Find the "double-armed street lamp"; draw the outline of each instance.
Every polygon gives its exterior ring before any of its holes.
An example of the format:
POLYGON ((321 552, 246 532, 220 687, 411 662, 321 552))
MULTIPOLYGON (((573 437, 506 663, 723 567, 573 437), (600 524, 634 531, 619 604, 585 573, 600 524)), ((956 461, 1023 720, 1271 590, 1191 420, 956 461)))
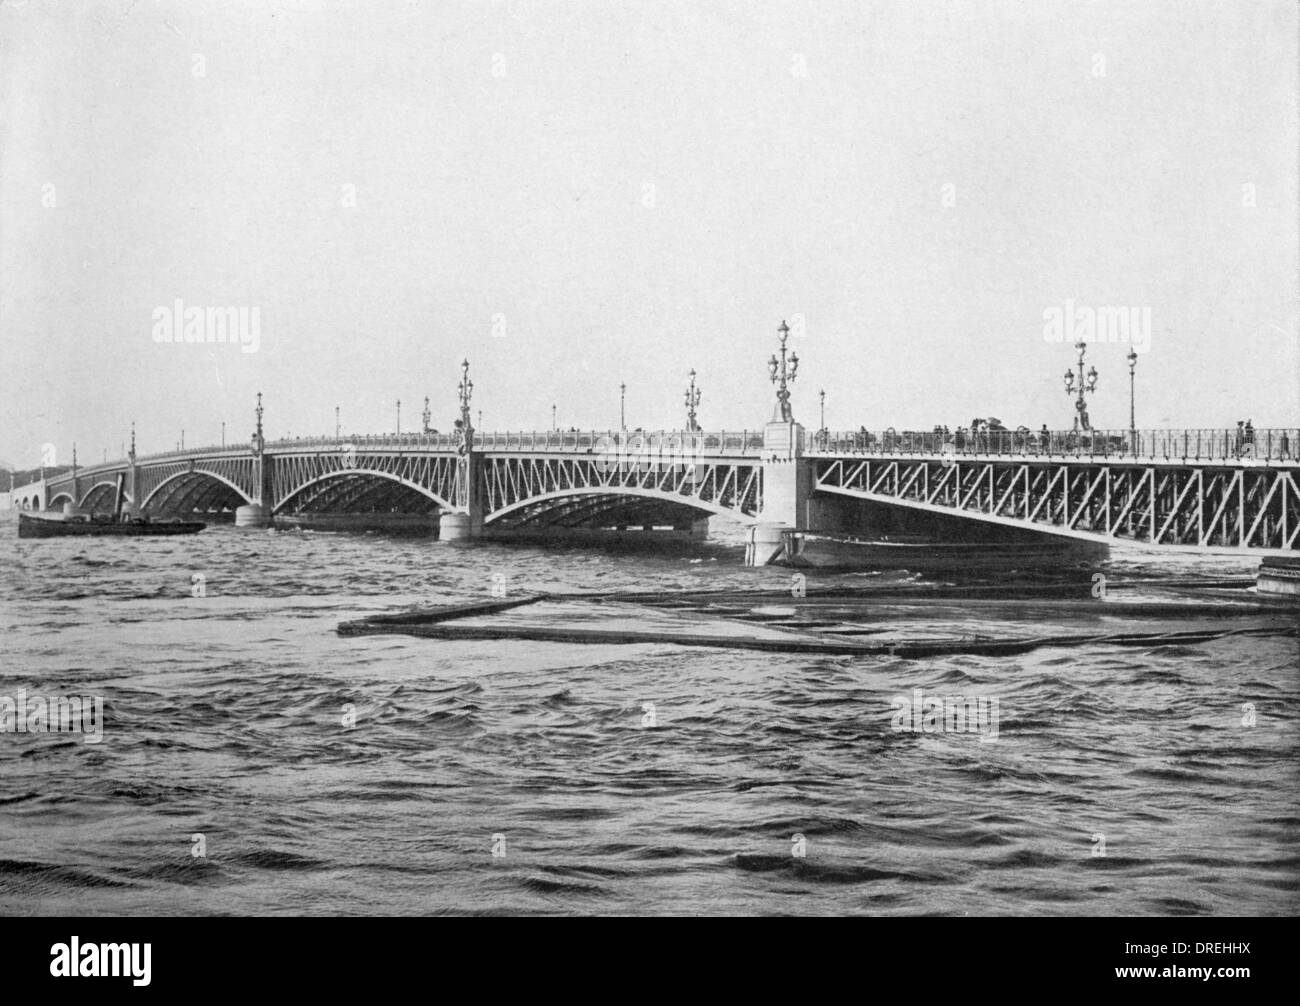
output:
POLYGON ((794 381, 797 375, 798 358, 796 353, 790 353, 787 361, 786 343, 789 331, 784 319, 778 330, 780 338, 779 361, 777 355, 772 355, 768 362, 771 382, 778 385, 777 395, 778 405, 774 413, 773 421, 789 423, 794 421, 791 407, 788 385, 794 381))
POLYGON ((687 431, 694 433, 700 430, 696 417, 696 412, 701 400, 701 391, 695 385, 696 372, 693 368, 689 374, 691 383, 685 393, 685 403, 687 411, 687 431))
POLYGON ((461 428, 464 448, 468 450, 472 445, 471 406, 473 383, 468 374, 469 367, 468 360, 464 359, 462 363, 462 378, 458 385, 458 399, 460 404, 461 418, 461 428))
POLYGON ((1081 340, 1074 346, 1079 352, 1077 381, 1073 370, 1068 368, 1064 376, 1066 394, 1077 395, 1075 404, 1076 414, 1073 429, 1087 431, 1091 429, 1086 405, 1085 392, 1094 393, 1098 377, 1095 367, 1089 369, 1085 376, 1084 367, 1086 343, 1081 340))

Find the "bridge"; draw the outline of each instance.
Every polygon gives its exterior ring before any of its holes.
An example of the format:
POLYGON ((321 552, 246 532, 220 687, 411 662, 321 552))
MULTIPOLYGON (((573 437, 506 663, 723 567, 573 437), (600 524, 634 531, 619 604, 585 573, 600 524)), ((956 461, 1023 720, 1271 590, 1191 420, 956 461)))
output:
POLYGON ((256 429, 249 443, 136 456, 134 437, 126 459, 72 469, 68 473, 14 490, 16 506, 82 512, 110 511, 121 483, 125 510, 157 517, 232 518, 239 527, 266 527, 286 515, 388 513, 427 516, 445 541, 593 529, 704 534, 708 517, 722 516, 750 527, 748 561, 761 565, 779 557, 788 531, 867 537, 886 531, 922 532, 938 540, 1032 536, 1168 551, 1296 556, 1300 544, 1300 430, 1014 430, 811 432, 794 420, 783 374, 773 420, 752 430, 710 432, 698 428, 691 405, 686 430, 483 432, 471 428, 467 362, 457 431, 265 441, 259 395, 256 429))

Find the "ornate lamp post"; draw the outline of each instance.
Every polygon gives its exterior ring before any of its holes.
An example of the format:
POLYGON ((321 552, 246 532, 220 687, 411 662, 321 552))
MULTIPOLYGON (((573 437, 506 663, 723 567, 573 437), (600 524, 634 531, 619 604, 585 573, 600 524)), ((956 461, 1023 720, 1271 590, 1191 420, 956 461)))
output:
POLYGON ((424 434, 427 435, 431 432, 431 421, 430 400, 428 396, 425 396, 424 403, 424 408, 422 414, 422 429, 424 434))
POLYGON ((825 421, 825 400, 826 394, 823 388, 819 391, 820 405, 820 423, 819 432, 824 435, 827 431, 825 421))
POLYGON ((690 384, 685 393, 685 403, 687 411, 687 431, 692 433, 700 430, 696 417, 696 411, 701 399, 701 391, 695 385, 696 372, 693 368, 690 372, 690 384))
POLYGON ((552 430, 558 430, 557 420, 556 415, 556 406, 557 405, 553 404, 552 409, 552 430))
POLYGON ((224 420, 221 423, 221 442, 223 449, 226 445, 226 424, 224 420))
POLYGON ((130 450, 127 456, 130 463, 134 465, 136 458, 136 439, 134 421, 131 422, 130 444, 130 450))
POLYGON ((1085 398, 1085 391, 1089 393, 1095 392, 1098 375, 1095 367, 1089 369, 1085 376, 1084 365, 1086 343, 1081 340, 1074 346, 1078 351, 1078 376, 1077 381, 1073 370, 1068 368, 1064 376, 1066 394, 1077 395, 1075 404, 1076 414, 1073 429, 1087 431, 1091 429, 1085 398))
POLYGON ((774 353, 768 361, 771 382, 778 385, 777 395, 778 405, 774 413, 773 421, 789 423, 794 421, 791 407, 788 385, 794 381, 797 375, 798 358, 796 353, 790 353, 787 361, 786 343, 789 331, 784 319, 778 330, 780 337, 780 359, 774 353))
POLYGON ((469 450, 472 446, 473 429, 471 423, 471 414, 470 405, 472 397, 473 383, 468 374, 469 365, 466 358, 462 363, 462 378, 458 386, 458 396, 461 412, 461 424, 462 444, 465 451, 469 450))
MULTIPOLYGON (((254 454, 261 455, 264 445, 262 393, 259 391, 257 394, 257 403, 255 411, 256 415, 256 428, 254 433, 252 446, 254 454)), ((133 452, 134 450, 134 438, 133 440, 133 452)))
POLYGON ((1135 349, 1131 349, 1126 358, 1130 371, 1130 434, 1131 452, 1136 453, 1138 449, 1135 416, 1135 394, 1134 390, 1135 374, 1135 367, 1138 358, 1135 349))
POLYGON ((337 441, 340 437, 340 407, 336 405, 335 411, 336 415, 336 426, 335 435, 337 441))
POLYGON ((626 382, 620 383, 620 430, 626 430, 625 409, 625 404, 626 382))

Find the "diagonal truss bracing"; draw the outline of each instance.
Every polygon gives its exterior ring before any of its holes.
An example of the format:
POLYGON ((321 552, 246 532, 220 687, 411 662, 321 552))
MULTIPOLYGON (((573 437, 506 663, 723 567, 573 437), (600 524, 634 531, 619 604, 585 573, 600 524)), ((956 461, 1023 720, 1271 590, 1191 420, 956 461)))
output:
POLYGON ((1296 550, 1300 531, 1300 468, 1275 466, 1170 465, 944 458, 845 458, 816 460, 815 484, 817 491, 1092 540, 1119 541, 1192 551, 1286 552, 1296 550))
POLYGON ((761 507, 761 467, 758 463, 718 459, 685 463, 642 461, 609 461, 599 457, 529 456, 488 456, 481 458, 482 491, 486 520, 491 521, 539 501, 576 495, 635 495, 689 505, 703 511, 727 514, 742 519, 756 517, 761 507))

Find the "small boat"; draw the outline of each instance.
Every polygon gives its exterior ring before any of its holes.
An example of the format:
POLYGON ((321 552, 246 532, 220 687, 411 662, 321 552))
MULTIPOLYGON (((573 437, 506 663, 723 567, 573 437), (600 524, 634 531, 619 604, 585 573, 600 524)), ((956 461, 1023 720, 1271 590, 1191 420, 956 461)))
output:
POLYGON ((19 512, 18 538, 42 538, 72 536, 148 536, 190 534, 203 530, 207 525, 202 522, 170 521, 153 521, 143 516, 127 516, 123 514, 123 474, 118 474, 113 513, 102 515, 81 513, 47 514, 19 512))
POLYGON ((67 516, 32 514, 19 512, 18 538, 41 538, 71 536, 149 536, 191 534, 203 530, 207 525, 202 522, 166 521, 157 523, 146 518, 115 519, 103 516, 67 516))

